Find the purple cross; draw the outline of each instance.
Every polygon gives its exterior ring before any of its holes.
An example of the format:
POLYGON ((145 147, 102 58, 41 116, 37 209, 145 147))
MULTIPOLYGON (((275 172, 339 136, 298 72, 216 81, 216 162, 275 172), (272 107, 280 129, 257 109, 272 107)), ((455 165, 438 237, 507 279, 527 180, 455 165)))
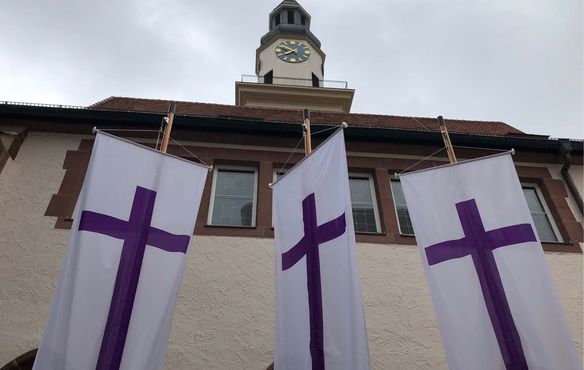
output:
POLYGON ((537 240, 533 230, 530 224, 521 224, 485 231, 475 199, 456 203, 457 211, 462 227, 465 236, 461 239, 446 241, 427 247, 425 251, 429 265, 434 265, 452 259, 471 255, 476 270, 487 309, 501 352, 507 370, 524 370, 528 369, 518 332, 515 326, 495 259, 492 251, 501 247, 537 240))
POLYGON ((314 193, 311 193, 302 201, 304 230, 304 236, 296 245, 282 255, 282 272, 294 266, 306 254, 308 300, 309 306, 310 336, 310 350, 313 370, 324 370, 324 343, 323 320, 320 267, 319 245, 334 239, 345 233, 346 227, 345 213, 330 221, 318 226, 314 193))
POLYGON ((185 253, 190 239, 190 235, 175 235, 150 226, 156 196, 156 192, 137 185, 128 221, 89 211, 82 212, 79 226, 79 230, 104 234, 124 241, 109 311, 96 368, 96 370, 119 369, 124 347, 146 246, 149 245, 170 252, 185 253))

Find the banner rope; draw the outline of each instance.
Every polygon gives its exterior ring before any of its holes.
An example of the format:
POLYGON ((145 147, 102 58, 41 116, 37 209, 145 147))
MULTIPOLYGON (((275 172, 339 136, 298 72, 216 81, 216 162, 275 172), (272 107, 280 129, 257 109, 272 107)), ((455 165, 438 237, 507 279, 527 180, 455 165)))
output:
POLYGON ((411 169, 422 162, 434 156, 440 152, 446 149, 446 147, 444 146, 435 152, 424 158, 415 163, 414 164, 398 173, 395 173, 395 176, 398 177, 403 173, 411 169))
POLYGON ((160 149, 158 147, 158 146, 160 142, 160 139, 164 129, 164 124, 165 122, 164 117, 161 121, 161 124, 159 129, 158 132, 156 144, 156 150, 160 149))
MULTIPOLYGON (((119 132, 158 132, 158 135, 155 148, 157 151, 160 139, 160 135, 162 131, 162 127, 158 130, 146 130, 124 129, 102 128, 93 127, 93 134, 98 130, 104 131, 119 132)), ((212 166, 203 161, 203 160, 190 151, 185 147, 173 138, 169 137, 172 141, 186 152, 198 160, 198 161, 211 169, 212 166)))
POLYGON ((314 132, 312 132, 312 136, 313 135, 324 132, 335 129, 338 129, 338 126, 334 126, 324 129, 314 132))
POLYGON ((208 164, 201 159, 193 153, 190 151, 176 140, 170 136, 169 135, 169 139, 192 156, 197 159, 197 160, 211 169, 212 167, 212 166, 208 164))
POLYGON ((301 137, 301 138, 289 156, 284 164, 277 172, 278 173, 282 171, 286 166, 290 160, 291 158, 295 153, 301 143, 303 142, 304 138, 305 137, 301 137))

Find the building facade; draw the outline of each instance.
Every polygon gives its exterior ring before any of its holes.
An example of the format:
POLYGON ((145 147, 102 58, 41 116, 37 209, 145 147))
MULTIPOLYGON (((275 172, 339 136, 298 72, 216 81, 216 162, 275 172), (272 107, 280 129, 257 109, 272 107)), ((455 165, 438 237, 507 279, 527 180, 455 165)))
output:
MULTIPOLYGON (((313 143, 315 147, 343 122, 349 123, 345 132, 353 209, 372 369, 447 369, 447 365, 420 258, 396 172, 448 164, 437 122, 432 118, 386 116, 349 113, 353 91, 345 87, 324 87, 324 57, 318 39, 309 32, 310 15, 294 1, 285 0, 270 15, 270 31, 264 36, 256 55, 258 60, 255 80, 236 84, 236 93, 244 97, 233 106, 178 101, 169 154, 214 165, 206 183, 175 316, 166 361, 167 369, 265 369, 272 363, 274 336, 274 244, 273 239, 271 181, 302 158, 302 108, 311 108, 313 143), (283 61, 279 55, 299 48, 289 41, 303 43, 315 63, 283 61), (265 81, 271 70, 272 81, 265 81)), ((30 366, 43 331, 72 221, 73 209, 79 193, 93 144, 93 126, 155 148, 161 121, 167 113, 170 101, 112 97, 87 107, 48 106, 0 102, 0 325, 0 364, 11 370, 30 366)), ((584 185, 582 141, 553 140, 541 135, 526 134, 502 122, 446 120, 459 161, 514 148, 514 161, 578 350, 582 356, 584 335, 582 192, 584 185)))

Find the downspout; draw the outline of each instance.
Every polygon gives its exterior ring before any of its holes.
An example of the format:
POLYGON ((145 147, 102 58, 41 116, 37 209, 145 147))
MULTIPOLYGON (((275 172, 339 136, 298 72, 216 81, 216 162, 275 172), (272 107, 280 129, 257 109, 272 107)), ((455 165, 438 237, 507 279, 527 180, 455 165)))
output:
POLYGON ((577 188, 569 172, 569 168, 571 167, 571 153, 572 149, 570 140, 561 140, 560 141, 560 154, 563 154, 564 163, 561 169, 562 176, 575 200, 578 207, 580 211, 580 213, 584 215, 584 210, 583 201, 582 197, 577 188))

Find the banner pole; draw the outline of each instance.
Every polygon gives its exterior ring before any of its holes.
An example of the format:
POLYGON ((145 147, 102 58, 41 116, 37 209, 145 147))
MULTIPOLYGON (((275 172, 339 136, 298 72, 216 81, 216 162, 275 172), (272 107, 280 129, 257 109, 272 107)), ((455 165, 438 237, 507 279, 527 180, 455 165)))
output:
POLYGON ((303 115, 304 119, 303 127, 305 142, 305 156, 306 156, 311 153, 312 149, 311 139, 310 120, 310 113, 308 109, 304 109, 303 111, 303 115))
POLYGON ((451 164, 453 163, 457 163, 457 160, 454 151, 444 120, 442 116, 438 116, 437 119, 440 126, 440 130, 444 143, 446 147, 449 160, 451 164))
POLYGON ((173 123, 173 121, 176 109, 176 104, 175 102, 171 102, 170 104, 167 118, 168 120, 164 130, 163 139, 160 150, 162 153, 166 153, 167 151, 168 146, 173 123))

